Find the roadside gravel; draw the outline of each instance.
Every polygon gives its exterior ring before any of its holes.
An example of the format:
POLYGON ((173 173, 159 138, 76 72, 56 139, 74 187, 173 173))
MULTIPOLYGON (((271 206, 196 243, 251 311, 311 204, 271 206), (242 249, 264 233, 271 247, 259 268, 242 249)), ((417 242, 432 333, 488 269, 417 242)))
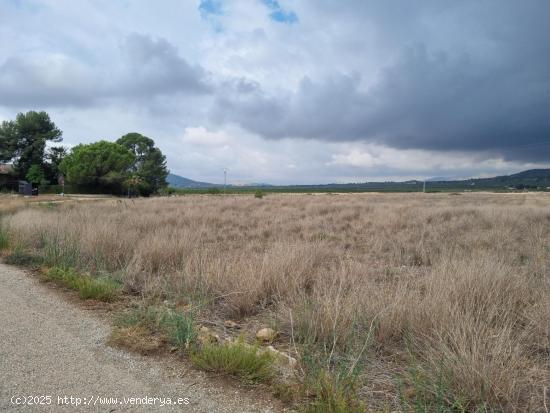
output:
POLYGON ((171 362, 167 358, 141 356, 110 347, 106 343, 111 326, 95 314, 68 301, 61 295, 22 270, 0 263, 0 411, 48 412, 67 411, 89 412, 142 411, 223 412, 232 413, 281 411, 277 403, 250 390, 229 386, 219 380, 212 380, 205 374, 192 369, 184 362, 171 362), (160 401, 143 406, 124 404, 124 398, 139 397, 143 403, 145 397, 170 398, 173 402, 178 398, 188 398, 189 404, 160 407, 160 401), (45 396, 50 395, 51 405, 14 405, 12 397, 45 396), (58 405, 58 397, 79 397, 82 404, 86 398, 87 405, 65 405, 58 405), (117 403, 101 404, 99 398, 118 398, 117 403))

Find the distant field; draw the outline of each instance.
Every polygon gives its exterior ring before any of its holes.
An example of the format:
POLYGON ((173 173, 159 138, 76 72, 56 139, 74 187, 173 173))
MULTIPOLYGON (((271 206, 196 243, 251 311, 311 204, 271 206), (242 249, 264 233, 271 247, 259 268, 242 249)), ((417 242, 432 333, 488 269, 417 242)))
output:
POLYGON ((0 198, 0 238, 9 238, 9 248, 35 254, 48 265, 70 267, 96 274, 110 274, 122 282, 126 292, 143 295, 144 300, 184 302, 202 308, 199 317, 221 322, 230 318, 242 324, 269 324, 281 333, 276 343, 299 359, 298 379, 310 388, 309 397, 325 398, 318 403, 339 403, 347 409, 357 408, 356 397, 371 409, 417 411, 519 411, 544 412, 544 393, 550 385, 550 193, 357 194, 269 194, 261 199, 250 196, 199 195, 129 200, 120 199, 39 206, 20 205, 16 199, 0 198))
MULTIPOLYGON (((366 184, 362 185, 346 184, 339 185, 295 186, 241 187, 230 186, 225 189, 221 186, 209 188, 168 188, 166 192, 175 194, 186 195, 213 194, 250 194, 259 191, 266 193, 282 194, 327 193, 380 193, 418 193, 423 192, 423 186, 421 181, 415 184, 394 183, 382 184, 366 184)), ((520 191, 500 186, 482 186, 446 185, 433 183, 429 183, 426 188, 426 192, 430 193, 449 192, 482 192, 486 191, 498 193, 503 192, 512 193, 520 191)), ((544 192, 548 190, 541 188, 533 188, 532 191, 539 191, 544 192)))

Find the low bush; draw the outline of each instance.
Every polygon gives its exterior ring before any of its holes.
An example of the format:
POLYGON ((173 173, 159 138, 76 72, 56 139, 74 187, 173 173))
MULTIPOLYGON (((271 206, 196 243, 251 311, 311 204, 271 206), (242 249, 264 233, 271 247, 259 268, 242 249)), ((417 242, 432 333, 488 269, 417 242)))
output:
POLYGON ((53 267, 66 268, 76 268, 79 257, 79 251, 77 245, 77 243, 60 235, 57 234, 50 238, 46 237, 42 237, 40 241, 42 246, 41 251, 45 265, 53 267))
POLYGON ((363 404, 358 401, 357 392, 358 383, 353 377, 349 376, 341 377, 325 370, 320 370, 314 378, 307 391, 313 394, 311 399, 307 402, 302 410, 305 413, 360 413, 365 412, 365 408, 363 404))
POLYGON ((258 347, 249 345, 241 340, 236 342, 229 342, 222 344, 206 344, 201 349, 196 351, 191 354, 191 359, 194 364, 201 369, 214 372, 226 373, 235 376, 252 383, 269 381, 273 376, 275 372, 274 366, 275 356, 268 351, 260 351, 258 347))
POLYGON ((483 413, 487 413, 488 411, 485 405, 469 406, 466 400, 455 399, 450 388, 450 376, 441 371, 435 379, 426 375, 414 360, 411 366, 405 375, 407 385, 401 384, 400 397, 402 409, 407 412, 422 413, 462 413, 466 412, 483 413))
POLYGON ((195 340, 197 336, 193 315, 190 313, 180 312, 169 308, 157 306, 142 306, 127 311, 119 315, 114 324, 120 329, 137 328, 147 329, 151 334, 164 337, 170 343, 175 346, 188 349, 195 340))
POLYGON ((105 277, 99 278, 83 277, 80 285, 78 289, 81 299, 96 299, 101 301, 110 302, 115 300, 120 293, 120 285, 115 281, 105 277))
POLYGON ((120 285, 112 279, 106 277, 96 278, 86 275, 82 275, 78 273, 73 269, 65 269, 58 267, 52 267, 45 275, 46 280, 55 282, 67 288, 77 291, 82 299, 94 299, 107 302, 114 301, 120 293, 120 285))
POLYGON ((193 319, 191 315, 186 313, 181 312, 169 311, 164 318, 163 325, 167 333, 169 341, 175 346, 188 348, 195 340, 197 335, 193 319))
POLYGON ((16 265, 26 267, 36 268, 42 264, 42 258, 35 253, 18 247, 17 247, 7 255, 4 260, 5 264, 16 265))
POLYGON ((358 400, 357 392, 363 385, 362 375, 364 362, 363 357, 365 348, 357 349, 350 342, 350 347, 346 353, 335 354, 329 347, 320 346, 316 343, 306 342, 298 346, 300 355, 301 369, 304 373, 301 377, 301 390, 306 401, 301 411, 309 413, 357 413, 366 411, 364 404, 358 400))

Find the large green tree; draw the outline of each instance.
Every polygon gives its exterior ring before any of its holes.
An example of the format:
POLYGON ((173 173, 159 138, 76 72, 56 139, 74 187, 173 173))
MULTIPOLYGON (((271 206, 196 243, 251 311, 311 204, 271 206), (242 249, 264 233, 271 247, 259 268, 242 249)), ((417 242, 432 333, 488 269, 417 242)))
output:
POLYGON ((52 184, 56 184, 59 178, 62 174, 59 168, 62 161, 67 155, 67 151, 64 147, 60 146, 49 147, 45 156, 45 168, 46 180, 50 181, 52 184))
POLYGON ((166 164, 166 158, 162 153, 159 148, 155 147, 155 143, 152 139, 137 133, 128 133, 117 140, 117 143, 125 147, 134 155, 135 159, 130 169, 134 179, 135 185, 140 194, 146 196, 155 193, 160 189, 167 186, 166 177, 167 179, 168 171, 166 164))
POLYGON ((3 121, 0 127, 0 161, 5 162, 13 162, 17 174, 21 179, 25 179, 31 167, 35 165, 44 171, 49 169, 46 148, 48 142, 58 142, 62 141, 62 133, 51 120, 49 116, 46 112, 40 112, 30 111, 26 113, 19 113, 13 121, 3 121))
POLYGON ((125 147, 121 145, 103 140, 92 144, 81 144, 74 147, 69 155, 64 158, 59 167, 69 183, 80 186, 84 189, 105 192, 118 193, 122 193, 130 176, 130 169, 135 161, 135 156, 125 147))
POLYGON ((46 181, 45 173, 44 172, 40 165, 35 164, 30 167, 26 175, 26 180, 36 186, 41 184, 46 181))

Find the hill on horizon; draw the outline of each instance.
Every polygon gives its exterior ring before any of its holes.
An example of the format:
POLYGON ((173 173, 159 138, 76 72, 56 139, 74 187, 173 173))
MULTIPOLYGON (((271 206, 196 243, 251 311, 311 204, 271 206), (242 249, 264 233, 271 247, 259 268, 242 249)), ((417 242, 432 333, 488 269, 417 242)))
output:
POLYGON ((204 182, 192 180, 175 174, 170 173, 167 177, 168 186, 176 188, 209 188, 219 186, 215 184, 204 182))
MULTIPOLYGON (((550 169, 531 169, 508 175, 504 175, 486 178, 456 179, 452 178, 436 177, 425 180, 432 184, 445 184, 454 186, 469 185, 480 185, 492 187, 502 187, 520 185, 524 185, 536 187, 550 187, 550 169)), ((310 188, 343 187, 355 186, 388 185, 414 183, 412 182, 422 183, 421 179, 412 181, 400 182, 396 181, 390 182, 381 182, 347 183, 339 184, 333 183, 312 185, 306 184, 282 185, 258 184, 236 185, 241 187, 306 187, 310 188)), ((167 180, 170 186, 177 188, 205 188, 220 187, 223 185, 192 180, 175 174, 169 174, 167 180)), ((235 185, 228 185, 229 188, 235 185)))

